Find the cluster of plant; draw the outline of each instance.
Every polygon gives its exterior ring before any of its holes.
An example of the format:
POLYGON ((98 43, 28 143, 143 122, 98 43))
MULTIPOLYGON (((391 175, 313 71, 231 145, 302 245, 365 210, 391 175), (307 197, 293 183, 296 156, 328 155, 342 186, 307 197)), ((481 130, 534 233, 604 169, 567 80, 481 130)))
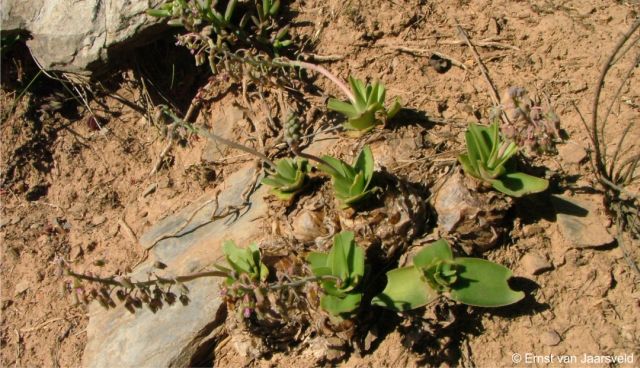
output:
MULTIPOLYGON (((422 307, 434 301, 442 295, 463 304, 485 307, 499 307, 516 303, 524 297, 524 293, 510 289, 508 281, 512 274, 508 268, 483 259, 464 257, 454 257, 449 244, 443 239, 424 247, 413 259, 413 265, 397 268, 387 272, 387 284, 385 290, 374 297, 371 304, 402 312, 422 307)), ((291 283, 291 287, 298 287, 305 283, 312 282, 319 283, 321 291, 320 307, 337 321, 352 318, 360 308, 367 282, 364 251, 355 241, 353 232, 344 231, 334 236, 333 245, 328 252, 310 252, 306 259, 314 276, 302 275, 290 275, 291 278, 304 281, 291 283)), ((260 253, 255 244, 244 250, 228 244, 224 248, 225 255, 234 272, 234 277, 228 277, 224 285, 227 296, 237 300, 243 299, 242 315, 248 318, 253 311, 256 290, 261 289, 263 293, 269 293, 269 287, 264 284, 268 272, 260 259, 260 253), (246 293, 254 293, 249 298, 246 293)), ((221 271, 229 274, 231 270, 218 266, 221 271)))
POLYGON ((346 116, 347 120, 344 125, 345 129, 353 131, 361 134, 369 131, 379 124, 383 121, 393 118, 401 108, 401 102, 397 97, 389 108, 385 107, 386 90, 383 84, 379 82, 365 85, 363 81, 349 76, 349 82, 353 98, 348 102, 341 101, 333 98, 328 101, 328 109, 341 113, 346 116), (378 117, 381 115, 382 120, 378 117))
POLYGON ((281 6, 279 0, 246 1, 230 0, 220 4, 217 0, 169 0, 155 9, 148 10, 149 15, 168 19, 168 25, 184 27, 188 33, 177 36, 177 44, 188 48, 194 56, 197 66, 208 62, 213 74, 223 71, 233 78, 240 79, 246 76, 257 80, 265 76, 264 64, 256 65, 260 59, 269 59, 280 54, 293 43, 289 35, 289 26, 280 26, 278 18, 281 6))
MULTIPOLYGON (((510 87, 505 93, 503 99, 503 111, 507 114, 509 121, 502 126, 502 132, 506 138, 514 141, 520 146, 524 147, 528 153, 551 153, 555 151, 555 142, 560 139, 559 128, 560 121, 557 115, 548 104, 544 109, 542 103, 536 99, 532 99, 524 88, 520 87, 510 87)), ((501 113, 501 111, 495 111, 496 115, 501 113)))
POLYGON ((516 171, 514 157, 518 150, 518 145, 512 141, 505 141, 501 139, 497 121, 495 121, 488 127, 471 123, 465 134, 467 149, 466 153, 460 155, 458 159, 466 174, 489 184, 495 189, 510 196, 519 197, 529 194, 545 191, 549 185, 547 180, 516 171))

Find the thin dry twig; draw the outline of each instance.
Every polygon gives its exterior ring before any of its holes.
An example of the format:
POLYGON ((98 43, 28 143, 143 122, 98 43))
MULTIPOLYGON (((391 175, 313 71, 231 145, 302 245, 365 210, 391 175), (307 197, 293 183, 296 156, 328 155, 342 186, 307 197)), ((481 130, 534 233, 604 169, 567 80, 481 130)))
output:
MULTIPOLYGON (((521 49, 515 46, 509 44, 498 42, 494 40, 488 39, 484 39, 482 40, 474 41, 474 45, 478 47, 492 48, 503 49, 509 49, 517 51, 521 51, 521 49)), ((444 40, 438 42, 442 44, 455 45, 460 45, 465 44, 465 40, 444 40)))
POLYGON ((54 322, 64 320, 64 318, 52 318, 37 325, 33 327, 21 329, 20 332, 25 333, 37 331, 46 326, 54 322))
POLYGON ((456 26, 459 35, 462 39, 468 46, 472 52, 475 60, 481 71, 484 79, 486 83, 489 88, 490 95, 495 106, 499 106, 501 105, 499 96, 496 88, 489 76, 489 73, 486 67, 482 61, 478 53, 476 48, 469 38, 465 30, 458 24, 456 26))

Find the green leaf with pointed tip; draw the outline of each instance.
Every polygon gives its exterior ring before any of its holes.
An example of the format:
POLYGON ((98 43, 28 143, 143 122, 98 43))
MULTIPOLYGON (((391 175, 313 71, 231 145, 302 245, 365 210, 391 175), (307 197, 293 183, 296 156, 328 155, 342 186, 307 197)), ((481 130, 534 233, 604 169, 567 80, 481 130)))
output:
POLYGON ((448 261, 453 260, 453 254, 450 246, 446 240, 441 239, 425 247, 420 251, 413 257, 413 264, 419 267, 425 268, 430 266, 438 261, 448 261))
POLYGON ((387 119, 391 119, 400 111, 402 107, 402 103, 400 99, 400 98, 397 97, 392 104, 387 110, 387 119))
MULTIPOLYGON (((345 262, 346 277, 341 277, 344 285, 339 289, 346 291, 353 289, 357 285, 364 274, 364 251, 354 243, 354 233, 350 231, 344 231, 334 236, 334 245, 330 253, 335 250, 336 254, 341 252, 345 262)), ((339 275, 334 273, 335 277, 339 275)))
POLYGON ((265 281, 268 275, 268 268, 262 262, 261 257, 261 253, 259 248, 256 243, 252 243, 247 248, 251 255, 253 263, 252 268, 254 271, 258 271, 258 277, 260 281, 265 281))
POLYGON ((364 176, 366 180, 365 188, 368 187, 373 175, 374 167, 374 159, 372 151, 369 145, 365 145, 360 152, 356 159, 354 163, 354 167, 356 171, 360 171, 364 173, 364 176))
POLYGON ((296 167, 295 167, 292 159, 284 158, 277 162, 276 167, 277 173, 287 180, 292 181, 296 178, 296 167))
POLYGON ((473 144, 476 153, 479 159, 483 162, 487 162, 490 152, 491 147, 489 146, 485 136, 485 127, 471 123, 469 126, 467 131, 469 134, 467 137, 467 142, 468 150, 471 151, 470 142, 473 144))
POLYGON ((342 202, 341 205, 341 209, 346 209, 352 206, 352 205, 361 201, 368 196, 374 191, 372 190, 367 190, 367 191, 360 194, 349 197, 339 197, 338 195, 338 199, 342 202))
POLYGON ((223 252, 227 259, 227 261, 234 270, 239 273, 245 273, 250 274, 251 272, 250 258, 248 258, 245 250, 237 247, 233 241, 228 240, 223 243, 223 252))
MULTIPOLYGON (((478 177, 479 175, 476 169, 469 158, 468 154, 462 154, 458 156, 458 160, 461 164, 462 165, 465 172, 466 173, 474 177, 478 177)), ((477 166, 477 161, 475 163, 477 166)))
POLYGON ((511 157, 517 153, 518 149, 517 145, 513 142, 510 142, 507 147, 502 154, 502 155, 496 165, 498 167, 502 166, 506 166, 507 162, 511 159, 511 157))
POLYGON ((524 293, 520 291, 515 291, 511 289, 507 281, 512 275, 512 271, 503 266, 483 259, 462 257, 454 259, 454 263, 460 266, 457 280, 451 287, 450 294, 450 298, 459 302, 473 306, 488 307, 498 307, 512 304, 517 302, 524 298, 524 293))
POLYGON ((364 173, 360 171, 354 178, 348 190, 345 194, 349 196, 358 195, 364 192, 365 190, 365 182, 364 173))
POLYGON ((413 266, 409 266, 392 270, 387 272, 387 284, 383 292, 374 297, 371 304, 381 306, 396 311, 405 311, 417 308, 425 305, 431 302, 437 298, 438 294, 435 290, 430 287, 424 276, 423 272, 419 267, 413 266))
POLYGON ((238 0, 229 0, 229 1, 227 4, 227 5, 224 17, 225 21, 228 22, 230 21, 233 15, 233 13, 237 4, 238 0))
POLYGON ((261 181, 262 184, 274 187, 276 188, 281 187, 288 185, 288 182, 284 179, 278 176, 270 176, 263 178, 261 181))
POLYGON ((479 177, 478 164, 479 159, 480 161, 480 156, 478 146, 476 140, 470 130, 467 130, 465 133, 466 142, 467 146, 467 151, 468 159, 474 171, 468 173, 479 177))
POLYGON ((317 276, 321 276, 325 275, 330 274, 331 270, 327 265, 328 253, 312 252, 307 255, 307 262, 309 263, 313 273, 317 276), (328 269, 328 273, 326 273, 328 269))
POLYGON ((328 260, 328 264, 331 268, 332 275, 336 276, 344 282, 348 279, 349 275, 348 263, 346 251, 344 248, 345 244, 341 241, 339 242, 337 241, 338 235, 334 238, 334 244, 332 248, 329 253, 328 260))
POLYGON ((324 155, 326 156, 322 156, 322 160, 329 164, 331 168, 327 168, 323 163, 318 166, 321 171, 323 171, 333 177, 337 174, 344 178, 348 178, 353 176, 356 174, 353 170, 349 165, 342 161, 333 157, 324 155))
POLYGON ((280 5, 280 0, 275 0, 269 9, 268 13, 272 16, 276 15, 278 13, 280 5))
POLYGON ((268 274, 268 270, 265 265, 261 262, 261 258, 260 251, 256 244, 252 244, 248 247, 243 249, 236 246, 234 242, 229 240, 224 242, 223 247, 223 251, 230 266, 238 273, 244 273, 248 275, 253 279, 262 281, 266 280, 268 274))
POLYGON ((375 118, 375 114, 371 111, 365 110, 355 117, 349 118, 345 126, 348 130, 354 130, 366 132, 374 128, 379 123, 375 118))
POLYGON ((499 152, 500 144, 498 144, 499 140, 499 135, 498 126, 496 122, 495 122, 490 125, 489 130, 490 136, 491 134, 491 139, 490 139, 492 143, 490 153, 487 162, 487 167, 491 168, 497 166, 496 164, 499 158, 498 156, 499 152))
POLYGON ((351 294, 346 294, 343 298, 331 295, 326 295, 322 296, 320 306, 326 311, 335 316, 347 317, 359 307, 362 297, 362 293, 355 293, 351 294))
POLYGON ((348 119, 353 119, 359 116, 360 114, 355 108, 352 104, 332 98, 327 102, 327 109, 334 111, 344 114, 348 119))
POLYGON ((149 9, 145 12, 150 16, 157 17, 169 17, 171 14, 172 13, 168 10, 156 9, 149 9))
POLYGON ((521 197, 525 195, 542 192, 548 188, 549 183, 547 180, 533 176, 520 172, 514 172, 512 173, 507 173, 491 181, 492 186, 497 190, 510 196, 517 197, 521 197))
POLYGON ((363 82, 349 75, 349 83, 355 99, 354 106, 357 112, 363 112, 366 108, 366 89, 363 82))

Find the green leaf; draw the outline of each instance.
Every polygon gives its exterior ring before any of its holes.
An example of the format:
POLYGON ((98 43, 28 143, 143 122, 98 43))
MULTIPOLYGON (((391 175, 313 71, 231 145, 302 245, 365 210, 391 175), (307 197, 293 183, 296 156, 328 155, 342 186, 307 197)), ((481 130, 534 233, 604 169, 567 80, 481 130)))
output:
MULTIPOLYGON (((471 160, 469 158, 468 154, 462 154, 458 156, 458 160, 461 164, 462 165, 465 172, 466 173, 474 177, 479 177, 478 170, 477 172, 476 166, 473 165, 471 160)), ((477 161, 476 160, 475 165, 477 165, 477 161)))
POLYGON ((425 247, 413 257, 413 264, 419 267, 425 268, 430 266, 438 261, 449 261, 453 260, 453 254, 449 244, 446 240, 441 239, 425 247))
POLYGON ((547 180, 519 172, 514 172, 505 174, 491 181, 492 186, 497 190, 508 195, 515 197, 521 197, 529 194, 542 192, 546 190, 549 184, 547 180))
POLYGON ((224 20, 229 23, 233 15, 233 13, 237 4, 238 0, 229 0, 229 2, 227 3, 226 12, 225 10, 224 20))
POLYGON ((366 88, 363 82, 349 75, 349 82, 355 99, 354 104, 357 112, 362 112, 366 110, 366 88))
POLYGON ((374 166, 374 159, 372 151, 369 145, 365 145, 360 152, 354 163, 354 167, 356 171, 360 171, 364 173, 364 176, 366 180, 366 186, 367 188, 373 176, 374 166))
POLYGON ((346 317, 353 312, 359 307, 361 301, 362 295, 361 293, 354 293, 350 294, 346 294, 343 298, 331 295, 326 295, 322 296, 321 301, 321 307, 332 315, 335 316, 342 316, 346 317))
POLYGON ((375 114, 373 112, 365 110, 355 117, 349 118, 348 123, 344 125, 347 129, 352 130, 362 131, 364 133, 374 128, 378 123, 375 118, 375 114))
POLYGON ((352 104, 332 98, 327 102, 327 109, 334 111, 344 114, 347 118, 352 119, 360 115, 355 109, 355 108, 352 104))
POLYGON ((145 12, 150 16, 157 17, 169 17, 171 14, 172 13, 168 10, 156 9, 149 9, 145 12))
POLYGON ((275 16, 278 12, 280 7, 280 0, 274 0, 272 4, 268 11, 268 12, 271 16, 275 16))
POLYGON ((296 168, 293 163, 293 160, 285 158, 278 161, 276 165, 277 167, 277 173, 286 179, 293 181, 296 176, 296 168))
POLYGON ((484 307, 499 307, 515 303, 524 298, 524 293, 520 291, 515 291, 510 288, 507 281, 512 275, 512 271, 501 265, 483 259, 462 257, 454 259, 454 263, 460 266, 457 280, 451 287, 450 295, 451 299, 468 305, 484 307))
POLYGON ((342 241, 337 240, 342 233, 334 236, 334 244, 332 248, 329 253, 328 264, 331 268, 332 275, 336 276, 345 283, 347 282, 349 276, 349 272, 347 255, 347 250, 344 249, 345 245, 342 241))
POLYGON ((312 252, 307 255, 307 261, 310 265, 312 272, 317 276, 321 276, 325 275, 330 274, 331 270, 327 265, 328 253, 312 252))
POLYGON ((400 98, 396 98, 392 104, 390 108, 387 109, 387 117, 388 119, 392 119, 401 109, 402 108, 402 104, 400 98))
POLYGON ((349 196, 358 195, 366 191, 364 173, 360 172, 355 177, 350 187, 349 188, 348 194, 349 196))
POLYGON ((223 251, 230 266, 238 273, 245 273, 255 280, 265 281, 268 275, 268 269, 261 261, 261 256, 260 251, 256 244, 252 244, 245 248, 238 248, 233 241, 224 241, 223 247, 223 251))
POLYGON ((467 131, 470 135, 471 139, 467 138, 467 143, 469 151, 471 153, 470 140, 473 144, 474 148, 479 160, 486 163, 488 159, 491 147, 488 144, 487 140, 485 140, 484 131, 484 127, 471 123, 467 131))
POLYGON ((288 185, 287 181, 281 177, 277 176, 270 176, 263 178, 261 181, 261 183, 266 185, 278 188, 281 187, 288 185))
POLYGON ((324 155, 326 156, 322 156, 322 160, 329 164, 331 168, 327 168, 324 164, 319 165, 319 169, 330 175, 333 177, 335 177, 337 173, 340 177, 347 178, 354 176, 355 174, 352 168, 348 165, 342 161, 333 157, 324 155))
POLYGON ((430 287, 424 276, 423 272, 419 267, 413 266, 408 266, 392 270, 386 273, 387 277, 387 284, 383 292, 374 297, 371 304, 381 306, 396 311, 405 311, 417 308, 425 305, 431 302, 437 298, 438 294, 435 290, 430 287))

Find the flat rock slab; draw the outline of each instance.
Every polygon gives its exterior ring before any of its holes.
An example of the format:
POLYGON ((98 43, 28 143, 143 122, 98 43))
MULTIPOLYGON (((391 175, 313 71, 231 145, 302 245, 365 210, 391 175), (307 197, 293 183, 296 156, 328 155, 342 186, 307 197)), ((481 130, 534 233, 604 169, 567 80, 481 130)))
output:
MULTIPOLYGON (((190 302, 184 307, 179 301, 170 306, 166 304, 155 313, 145 307, 136 311, 134 316, 121 305, 106 311, 94 302, 89 309, 91 317, 87 329, 88 340, 83 357, 83 367, 182 367, 189 366, 193 357, 201 349, 209 349, 208 343, 216 329, 224 320, 217 314, 222 301, 218 287, 219 279, 201 278, 187 283, 190 302)), ((213 222, 209 222, 212 211, 216 208, 213 194, 204 197, 179 212, 158 223, 140 238, 140 243, 146 248, 150 248, 149 259, 133 271, 132 280, 143 280, 155 261, 160 260, 168 266, 165 270, 155 272, 162 276, 178 275, 202 271, 223 258, 221 245, 224 240, 234 240, 238 245, 243 246, 262 237, 261 228, 255 224, 256 220, 267 213, 267 206, 263 199, 267 188, 261 187, 251 198, 252 205, 237 218, 230 217, 213 222), (181 236, 162 240, 152 247, 155 240, 180 228, 195 213, 189 225, 181 232, 181 236)), ((228 205, 241 205, 241 194, 252 181, 256 168, 250 164, 226 179, 224 189, 219 196, 218 212, 228 205)))
MULTIPOLYGON (((172 305, 165 305, 154 313, 145 306, 133 315, 120 305, 113 309, 105 310, 96 303, 90 305, 91 316, 87 330, 87 344, 83 357, 83 367, 186 367, 195 364, 192 359, 202 353, 210 354, 214 346, 209 346, 216 333, 216 328, 224 322, 224 316, 218 315, 222 300, 219 289, 219 279, 201 278, 184 284, 189 288, 189 304, 185 307, 178 301, 172 305)), ((211 222, 212 213, 220 214, 227 205, 238 206, 242 204, 242 194, 253 181, 256 169, 255 165, 247 165, 225 179, 217 189, 221 189, 216 206, 215 194, 205 195, 177 213, 157 223, 139 239, 140 245, 149 250, 149 259, 135 269, 131 277, 133 281, 144 280, 156 261, 160 261, 168 266, 162 270, 153 269, 161 277, 184 275, 211 269, 214 263, 223 262, 222 243, 226 240, 232 240, 242 247, 264 239, 265 233, 260 224, 260 219, 267 215, 268 206, 264 199, 270 188, 262 186, 250 197, 251 205, 243 210, 237 217, 231 216, 211 222), (165 236, 175 233, 180 228, 178 235, 157 241, 165 236)), ((324 152, 335 143, 335 139, 319 136, 308 151, 324 152)))
POLYGON ((554 195, 551 199, 556 212, 558 227, 565 240, 569 242, 574 248, 589 248, 606 246, 614 242, 613 236, 609 233, 604 225, 606 221, 598 212, 598 205, 589 199, 554 195))

